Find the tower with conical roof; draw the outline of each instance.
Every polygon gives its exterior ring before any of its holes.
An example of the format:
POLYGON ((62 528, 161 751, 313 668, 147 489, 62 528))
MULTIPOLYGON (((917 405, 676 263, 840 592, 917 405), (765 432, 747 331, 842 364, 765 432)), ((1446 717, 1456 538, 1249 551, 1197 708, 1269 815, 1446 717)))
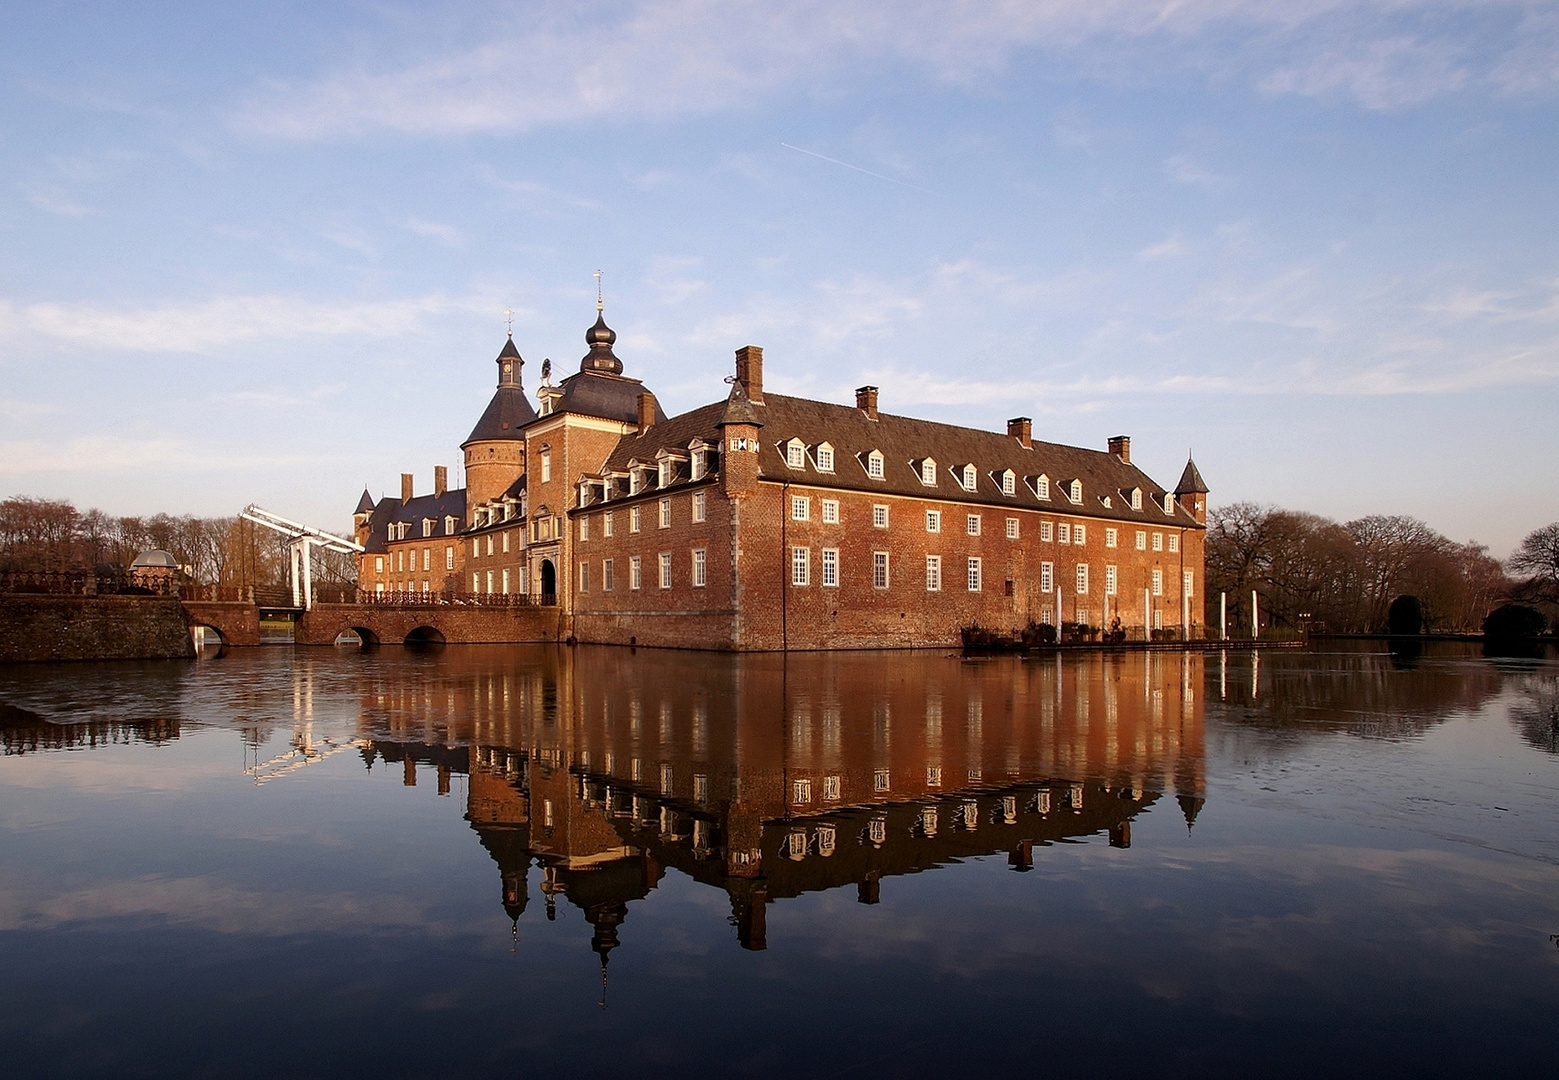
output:
POLYGON ((1207 495, 1209 490, 1192 458, 1188 456, 1188 460, 1174 493, 1180 506, 1190 513, 1198 525, 1205 525, 1207 514, 1207 495))
POLYGON ((496 360, 499 370, 496 392, 463 445, 467 493, 466 502, 468 524, 479 506, 501 495, 523 474, 525 465, 523 426, 537 416, 535 410, 525 398, 522 382, 523 360, 510 334, 496 360))

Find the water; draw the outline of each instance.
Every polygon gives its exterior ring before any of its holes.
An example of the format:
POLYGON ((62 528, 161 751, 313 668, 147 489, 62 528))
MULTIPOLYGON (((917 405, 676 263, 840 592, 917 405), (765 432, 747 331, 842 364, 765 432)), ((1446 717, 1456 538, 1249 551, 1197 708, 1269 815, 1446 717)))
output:
POLYGON ((930 653, 733 657, 648 651, 460 646, 433 652, 249 649, 198 662, 0 667, 4 754, 0 759, 0 1039, 6 1076, 944 1076, 948 1075, 1395 1076, 1547 1074, 1559 1049, 1559 662, 1489 659, 1457 645, 1402 658, 1366 650, 970 660, 930 653))

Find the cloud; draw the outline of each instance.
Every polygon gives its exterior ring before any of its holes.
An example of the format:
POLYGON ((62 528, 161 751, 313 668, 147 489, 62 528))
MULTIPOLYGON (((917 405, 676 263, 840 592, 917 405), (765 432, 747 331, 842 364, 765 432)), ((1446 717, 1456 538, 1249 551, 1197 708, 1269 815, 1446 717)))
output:
POLYGON ((293 454, 244 454, 229 446, 221 455, 210 454, 198 444, 173 435, 127 436, 107 435, 59 439, 0 440, 0 476, 54 474, 136 474, 149 469, 176 469, 180 472, 219 472, 277 466, 307 466, 312 459, 303 451, 293 454))
POLYGON ((1221 178, 1203 168, 1185 155, 1175 155, 1165 160, 1163 168, 1166 174, 1178 183, 1197 186, 1210 187, 1221 182, 1221 178))
POLYGON ((497 310, 494 302, 484 297, 453 297, 439 292, 418 297, 379 301, 329 301, 274 294, 221 297, 167 305, 120 308, 84 303, 44 302, 21 306, 0 300, 0 343, 29 334, 71 343, 99 345, 110 341, 116 350, 144 352, 214 353, 241 341, 260 339, 295 340, 301 338, 358 335, 374 338, 390 338, 420 329, 428 318, 448 313, 497 310))
POLYGON ((1186 253, 1188 249, 1182 236, 1177 232, 1159 242, 1147 247, 1138 252, 1137 259, 1138 263, 1149 263, 1175 258, 1186 253))
POLYGON ((435 240, 453 249, 464 245, 464 236, 455 226, 413 218, 404 223, 407 229, 419 235, 435 240))
POLYGON ((1336 0, 1076 0, 882 4, 868 0, 739 0, 715 5, 703 0, 645 0, 604 9, 552 4, 526 9, 526 32, 429 55, 382 55, 304 83, 274 83, 242 104, 231 119, 243 131, 289 139, 320 139, 381 131, 440 136, 479 132, 518 132, 599 118, 655 119, 741 108, 777 91, 817 92, 876 63, 905 64, 946 83, 971 87, 1000 76, 1035 51, 1098 78, 1139 79, 1147 68, 1196 68, 1249 81, 1269 93, 1346 95, 1368 108, 1391 108, 1480 83, 1503 92, 1538 92, 1555 87, 1559 36, 1551 21, 1530 17, 1525 35, 1513 26, 1525 5, 1458 0, 1382 0, 1352 4, 1336 0), (1470 22, 1482 31, 1476 47, 1463 40, 1470 22))
POLYGON ((46 195, 35 194, 28 197, 28 202, 35 207, 51 214, 76 218, 82 218, 98 213, 96 209, 80 204, 57 199, 46 195))

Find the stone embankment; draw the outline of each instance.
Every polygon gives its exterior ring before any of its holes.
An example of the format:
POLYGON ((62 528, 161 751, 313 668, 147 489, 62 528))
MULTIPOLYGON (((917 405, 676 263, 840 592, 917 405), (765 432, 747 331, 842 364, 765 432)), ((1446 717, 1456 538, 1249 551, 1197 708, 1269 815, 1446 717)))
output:
POLYGON ((194 657, 194 650, 187 614, 178 598, 151 596, 74 596, 15 594, 0 596, 0 662, 19 662, 122 659, 173 659, 194 657))

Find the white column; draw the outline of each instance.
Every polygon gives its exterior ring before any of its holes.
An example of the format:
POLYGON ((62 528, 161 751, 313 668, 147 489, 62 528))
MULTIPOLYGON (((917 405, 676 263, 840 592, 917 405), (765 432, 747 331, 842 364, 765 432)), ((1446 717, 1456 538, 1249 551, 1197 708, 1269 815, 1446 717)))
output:
POLYGON ((312 607, 311 553, 312 545, 306 541, 301 545, 303 598, 303 606, 306 610, 312 607))
POLYGON ((1145 640, 1152 641, 1152 610, 1151 589, 1148 587, 1144 587, 1144 618, 1145 640))
POLYGON ((290 580, 293 603, 294 608, 301 605, 299 574, 300 570, 299 561, 300 563, 298 545, 294 544, 289 547, 290 571, 290 580))
POLYGON ((1251 596, 1252 618, 1252 634, 1253 640, 1259 638, 1259 614, 1258 595, 1256 590, 1252 590, 1251 596))
POLYGON ((1220 592, 1220 636, 1221 640, 1227 640, 1227 596, 1226 592, 1220 592))
POLYGON ((1182 588, 1182 634, 1183 640, 1189 641, 1190 635, 1190 596, 1185 584, 1185 577, 1183 573, 1181 582, 1182 588))

